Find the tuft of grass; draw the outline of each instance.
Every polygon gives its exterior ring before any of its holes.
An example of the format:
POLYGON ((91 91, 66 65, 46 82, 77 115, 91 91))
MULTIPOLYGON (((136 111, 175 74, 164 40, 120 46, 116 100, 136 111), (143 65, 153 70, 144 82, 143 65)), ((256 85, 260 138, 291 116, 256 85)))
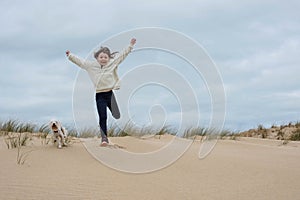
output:
POLYGON ((130 121, 129 121, 123 126, 125 127, 119 127, 115 125, 113 125, 111 126, 110 135, 118 137, 133 136, 138 137, 142 135, 140 130, 130 121))
POLYGON ((237 140, 238 136, 238 135, 234 133, 235 134, 231 135, 230 139, 233 140, 237 140))
POLYGON ((108 137, 122 137, 131 135, 126 131, 130 131, 131 128, 132 130, 133 124, 129 123, 131 122, 129 121, 123 126, 125 127, 121 127, 119 126, 115 123, 111 123, 109 127, 108 126, 108 130, 107 133, 108 137), (124 129, 127 128, 126 130, 124 129))
POLYGON ((21 152, 21 148, 18 148, 17 157, 17 164, 22 165, 24 164, 29 154, 30 153, 34 150, 32 150, 25 152, 21 152))
POLYGON ((277 134, 277 137, 275 137, 279 140, 283 140, 284 138, 284 132, 281 130, 279 130, 277 134))
POLYGON ((261 133, 262 138, 264 139, 268 137, 267 131, 265 130, 264 129, 261 133))
POLYGON ((73 137, 78 137, 76 138, 80 137, 80 134, 76 129, 72 128, 68 127, 70 128, 66 128, 68 131, 68 136, 73 137))
POLYGON ((300 128, 296 128, 298 129, 290 136, 290 140, 295 141, 300 141, 300 128))
POLYGON ((118 131, 118 127, 115 125, 110 125, 110 127, 108 129, 107 133, 108 137, 115 137, 115 135, 118 131))
POLYGON ((172 127, 168 125, 164 125, 164 126, 160 128, 156 127, 146 127, 142 128, 139 132, 140 132, 139 135, 140 137, 145 138, 144 136, 150 137, 154 136, 158 136, 158 139, 161 139, 161 136, 169 134, 170 135, 176 135, 176 131, 171 128, 172 127))
POLYGON ((1 123, 0 130, 3 133, 1 134, 6 133, 3 135, 6 135, 11 132, 12 133, 20 133, 25 132, 32 133, 37 131, 36 127, 37 126, 31 123, 21 123, 21 122, 17 120, 10 119, 6 121, 1 123))
POLYGON ((27 133, 18 133, 17 142, 17 164, 22 165, 24 164, 26 160, 28 155, 32 150, 27 152, 22 153, 21 150, 22 146, 25 146, 28 139, 29 138, 27 133))
POLYGON ((4 140, 6 144, 8 149, 10 149, 17 148, 22 146, 26 146, 27 141, 30 139, 29 134, 27 133, 10 133, 4 137, 4 140))
POLYGON ((42 124, 39 128, 38 126, 37 132, 40 133, 50 134, 51 132, 50 127, 49 129, 48 124, 42 124))
POLYGON ((272 124, 271 128, 275 128, 278 127, 274 124, 272 124))
POLYGON ((128 125, 123 128, 117 129, 115 130, 117 130, 114 134, 114 136, 119 137, 134 136, 138 136, 139 134, 136 128, 133 127, 135 126, 128 125))
POLYGON ((159 136, 159 140, 160 139, 162 135, 170 134, 171 135, 176 135, 176 132, 172 130, 170 126, 164 125, 166 126, 163 126, 160 130, 155 133, 155 135, 159 136))
POLYGON ((4 140, 6 144, 8 149, 12 149, 17 148, 17 155, 16 160, 17 164, 22 165, 24 164, 30 152, 32 152, 32 150, 27 152, 21 152, 21 149, 24 145, 25 147, 27 142, 30 138, 28 132, 24 132, 24 133, 21 132, 17 133, 13 133, 9 132, 8 135, 5 136, 4 140))
POLYGON ((261 124, 259 124, 257 130, 260 131, 265 129, 263 125, 261 124))
POLYGON ((136 137, 151 136, 159 136, 159 138, 163 135, 167 134, 171 134, 175 135, 176 133, 170 128, 171 127, 166 125, 161 128, 149 127, 144 127, 142 128, 135 126, 135 124, 129 121, 122 127, 118 127, 118 126, 114 124, 109 127, 108 132, 108 136, 111 137, 119 137, 132 136, 136 137))
POLYGON ((214 128, 194 127, 190 127, 192 128, 187 128, 184 132, 183 137, 186 138, 191 138, 195 140, 197 136, 199 136, 201 137, 201 141, 206 138, 207 139, 209 140, 221 138, 220 139, 230 138, 229 139, 235 140, 238 135, 239 134, 232 131, 225 129, 227 130, 221 130, 221 132, 214 128))
POLYGON ((233 132, 229 130, 222 130, 220 134, 220 139, 230 138, 231 139, 235 140, 236 138, 236 133, 233 132))
POLYGON ((79 132, 78 136, 82 138, 88 138, 97 136, 97 138, 99 134, 99 130, 95 128, 83 128, 85 129, 81 129, 79 132))
POLYGON ((210 131, 206 128, 200 127, 194 127, 196 128, 190 127, 192 128, 187 128, 184 132, 183 137, 186 138, 191 138, 196 139, 197 136, 201 136, 201 140, 208 134, 209 134, 210 131))
POLYGON ((19 132, 17 131, 20 123, 18 120, 14 120, 10 119, 11 120, 7 120, 7 121, 2 123, 1 127, 1 131, 8 133, 11 132, 19 132))
POLYGON ((15 132, 24 133, 31 133, 35 132, 36 128, 36 125, 29 123, 19 123, 16 128, 17 128, 17 131, 15 132))
POLYGON ((265 128, 264 127, 262 124, 259 124, 257 130, 259 134, 260 134, 262 138, 267 138, 268 134, 267 133, 267 129, 265 128))
POLYGON ((51 131, 47 124, 42 124, 41 126, 37 128, 37 132, 39 133, 39 138, 40 136, 42 145, 45 145, 50 144, 48 143, 52 140, 47 136, 51 133, 51 131))
POLYGON ((5 133, 5 131, 3 131, 3 123, 4 122, 0 121, 0 136, 3 136, 5 133))

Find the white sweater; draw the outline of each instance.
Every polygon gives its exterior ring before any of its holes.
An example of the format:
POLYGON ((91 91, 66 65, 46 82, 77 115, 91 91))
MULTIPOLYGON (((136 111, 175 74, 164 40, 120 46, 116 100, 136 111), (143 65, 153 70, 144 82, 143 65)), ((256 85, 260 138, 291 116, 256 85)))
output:
POLYGON ((119 54, 118 53, 114 59, 110 59, 109 63, 104 66, 100 67, 102 66, 96 60, 94 61, 86 60, 82 59, 71 53, 69 54, 68 59, 83 69, 85 69, 88 73, 95 87, 96 91, 96 93, 102 92, 106 92, 114 89, 115 90, 120 88, 120 81, 117 72, 118 66, 127 56, 131 51, 133 47, 131 45, 126 48, 119 54))

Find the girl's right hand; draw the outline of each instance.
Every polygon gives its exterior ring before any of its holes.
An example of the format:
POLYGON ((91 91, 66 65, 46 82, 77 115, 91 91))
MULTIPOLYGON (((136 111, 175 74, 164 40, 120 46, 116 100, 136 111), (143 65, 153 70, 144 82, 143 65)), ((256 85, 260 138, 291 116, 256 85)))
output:
POLYGON ((136 41, 135 37, 134 39, 133 37, 130 42, 131 47, 132 46, 135 45, 136 41))
POLYGON ((67 57, 68 55, 69 57, 70 52, 68 49, 66 52, 67 57))

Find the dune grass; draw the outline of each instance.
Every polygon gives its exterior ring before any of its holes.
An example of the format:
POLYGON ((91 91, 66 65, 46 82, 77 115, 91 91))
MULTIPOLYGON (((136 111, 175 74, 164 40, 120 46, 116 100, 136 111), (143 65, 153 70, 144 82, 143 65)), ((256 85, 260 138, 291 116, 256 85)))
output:
POLYGON ((32 150, 27 152, 22 152, 21 149, 24 145, 25 147, 27 143, 30 138, 29 134, 26 132, 13 133, 9 132, 6 136, 5 134, 4 140, 6 144, 8 149, 17 149, 17 153, 16 160, 17 164, 23 165, 25 162, 27 158, 27 157, 32 150))
POLYGON ((202 139, 209 131, 208 129, 201 127, 189 127, 191 128, 187 128, 184 132, 183 137, 186 138, 190 138, 194 139, 198 136, 202 137, 201 138, 202 141, 202 139))
POLYGON ((145 136, 147 137, 158 136, 159 139, 162 135, 168 134, 175 135, 176 135, 176 131, 174 131, 171 127, 166 125, 160 128, 150 127, 144 126, 146 127, 139 127, 135 125, 135 124, 131 122, 127 122, 123 127, 117 126, 116 124, 112 124, 108 129, 108 136, 111 137, 122 137, 129 136, 141 138, 145 136))
MULTIPOLYGON (((173 135, 179 137, 195 140, 196 138, 202 141, 205 139, 228 139, 235 140, 237 137, 250 135, 250 137, 259 136, 262 138, 269 138, 268 131, 271 132, 261 124, 258 125, 256 129, 252 129, 242 134, 228 130, 217 131, 213 128, 195 127, 186 128, 181 135, 174 129, 170 126, 166 125, 160 128, 150 127, 138 127, 133 123, 129 121, 122 127, 112 124, 108 127, 108 137, 121 137, 130 136, 144 139, 148 137, 158 136, 158 140, 164 135, 173 135)), ((0 137, 2 135, 8 149, 17 149, 17 153, 16 160, 17 164, 22 165, 26 162, 28 155, 34 150, 30 150, 26 152, 22 151, 22 147, 26 145, 33 135, 40 137, 43 145, 47 145, 51 140, 51 131, 47 124, 38 125, 31 123, 26 123, 11 119, 4 122, 0 122, 0 137)), ((277 138, 284 138, 285 143, 284 144, 291 140, 294 141, 300 141, 300 121, 295 123, 290 123, 286 125, 277 126, 273 124, 271 128, 278 131, 277 134, 277 138), (294 130, 287 140, 284 131, 287 128, 294 130)), ((68 128, 68 138, 66 139, 66 143, 70 143, 69 137, 85 138, 100 137, 100 128, 86 128, 79 130, 69 127, 68 128)))
POLYGON ((298 122, 295 122, 295 126, 298 128, 300 128, 300 121, 296 121, 298 122))
MULTIPOLYGON (((249 131, 242 134, 228 130, 217 131, 213 128, 199 127, 191 127, 187 128, 180 134, 174 129, 170 126, 166 125, 161 128, 149 127, 140 127, 136 126, 133 122, 129 121, 121 127, 115 124, 110 124, 108 128, 108 137, 120 137, 131 136, 135 137, 154 136, 158 136, 158 138, 162 138, 160 137, 167 134, 185 138, 190 139, 194 139, 198 136, 202 140, 206 138, 234 139, 240 136, 249 136, 254 138, 255 134, 262 138, 268 138, 269 136, 266 128, 261 124, 257 125, 257 128, 253 131, 249 131)), ((42 141, 43 144, 48 144, 50 141, 50 137, 51 131, 48 126, 48 124, 37 125, 32 123, 25 123, 15 119, 10 119, 0 123, 0 136, 4 136, 4 137, 9 148, 15 148, 16 146, 15 136, 12 135, 12 133, 38 133, 42 141)), ((80 130, 75 130, 77 129, 71 127, 67 127, 68 135, 72 137, 82 138, 99 137, 101 136, 100 132, 100 128, 92 128, 88 127, 80 130)), ((277 138, 283 138, 284 134, 283 129, 289 127, 296 127, 295 131, 291 135, 287 140, 300 140, 300 122, 298 121, 294 123, 291 122, 286 125, 277 126, 273 124, 271 128, 275 129, 278 128, 280 129, 277 134, 277 138)), ((285 140, 288 138, 284 138, 285 140)))
POLYGON ((236 136, 245 137, 252 137, 265 139, 269 139, 284 140, 284 144, 291 140, 296 141, 300 141, 300 122, 298 121, 296 122, 289 122, 285 124, 280 125, 276 125, 274 124, 269 128, 264 127, 261 123, 257 127, 257 128, 250 129, 236 134, 236 136))
POLYGON ((300 128, 296 128, 298 129, 291 135, 290 140, 295 141, 300 141, 300 128))
MULTIPOLYGON (((166 125, 160 128, 150 127, 137 127, 134 123, 129 121, 122 127, 112 124, 108 127, 108 137, 120 137, 131 136, 135 137, 154 136, 158 136, 159 139, 163 135, 169 134, 178 136, 177 131, 170 126, 166 125)), ((42 140, 42 144, 48 144, 50 140, 48 136, 51 132, 47 124, 43 124, 39 126, 31 123, 24 123, 14 119, 10 119, 0 124, 0 133, 5 136, 14 143, 13 139, 8 134, 15 133, 39 133, 39 136, 42 140)), ((100 128, 91 128, 89 127, 77 130, 68 126, 68 135, 74 137, 81 138, 100 137, 100 128)), ((180 137, 187 138, 193 138, 196 136, 201 136, 203 137, 209 135, 214 134, 214 130, 200 127, 194 128, 187 128, 184 132, 180 137)))
POLYGON ((31 133, 50 133, 50 129, 48 128, 47 124, 43 124, 39 126, 35 124, 29 122, 25 123, 15 119, 9 119, 9 120, 2 122, 0 122, 0 129, 1 135, 5 135, 9 133, 26 133, 24 132, 31 133))
POLYGON ((34 151, 32 150, 26 152, 22 152, 21 150, 22 146, 26 146, 27 141, 29 140, 29 137, 26 131, 25 133, 19 132, 21 133, 18 133, 16 145, 17 151, 17 156, 16 160, 17 164, 22 165, 24 164, 30 152, 34 151))
POLYGON ((40 126, 36 128, 38 135, 41 139, 41 141, 42 145, 46 145, 50 143, 49 142, 52 140, 48 137, 51 132, 50 127, 49 129, 48 124, 44 123, 46 124, 43 124, 40 126))
POLYGON ((6 144, 8 149, 12 149, 17 148, 22 146, 26 146, 26 144, 30 138, 28 134, 26 133, 8 133, 4 138, 4 140, 6 144))
POLYGON ((80 130, 79 129, 78 134, 79 132, 78 137, 83 138, 87 138, 99 136, 99 130, 95 128, 85 128, 80 130))
POLYGON ((186 138, 192 139, 194 140, 198 137, 202 141, 205 139, 217 139, 219 138, 224 139, 225 137, 233 134, 233 132, 231 132, 228 130, 221 130, 221 132, 214 128, 196 127, 190 127, 185 130, 184 133, 183 137, 186 138))

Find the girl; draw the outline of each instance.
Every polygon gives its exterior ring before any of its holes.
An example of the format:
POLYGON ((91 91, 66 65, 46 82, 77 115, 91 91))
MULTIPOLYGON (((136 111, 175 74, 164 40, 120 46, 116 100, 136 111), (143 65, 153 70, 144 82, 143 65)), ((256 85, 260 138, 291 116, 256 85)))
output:
POLYGON ((109 48, 105 47, 101 47, 94 55, 96 61, 90 61, 84 60, 80 58, 73 54, 68 50, 66 52, 68 59, 80 67, 86 70, 95 86, 96 92, 96 101, 97 109, 99 117, 99 122, 101 134, 101 146, 106 146, 109 142, 107 136, 107 107, 109 108, 114 118, 118 119, 120 118, 120 114, 116 100, 113 91, 120 88, 120 84, 119 79, 117 72, 118 66, 127 56, 131 51, 136 42, 136 38, 132 38, 129 45, 123 52, 116 56, 116 52, 111 53, 109 48))

